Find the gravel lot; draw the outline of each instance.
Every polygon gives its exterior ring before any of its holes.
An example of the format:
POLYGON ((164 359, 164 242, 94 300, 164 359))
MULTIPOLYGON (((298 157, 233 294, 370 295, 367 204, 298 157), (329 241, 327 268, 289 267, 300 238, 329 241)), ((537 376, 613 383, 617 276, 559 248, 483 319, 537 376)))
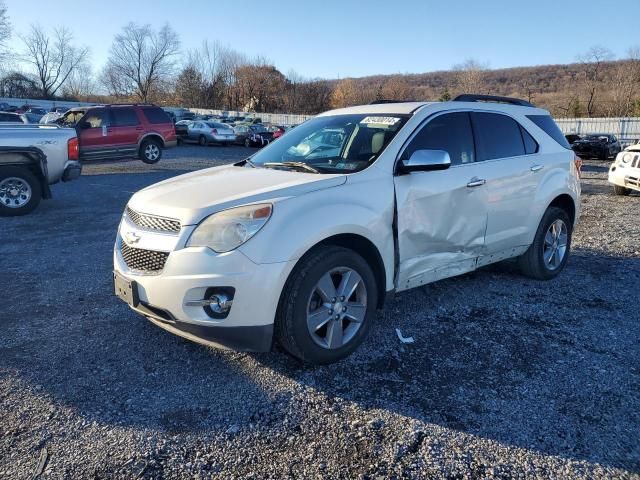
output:
POLYGON ((96 478, 640 478, 640 327, 637 303, 640 297, 640 196, 614 197, 606 183, 606 164, 593 161, 585 165, 582 221, 574 237, 574 250, 567 269, 557 280, 541 283, 520 277, 510 265, 500 265, 401 294, 377 318, 367 342, 350 359, 329 367, 305 368, 283 353, 244 354, 211 350, 166 333, 135 314, 111 294, 111 251, 120 214, 133 191, 179 173, 245 158, 246 148, 188 146, 172 150, 153 168, 136 161, 88 165, 81 180, 52 187, 55 198, 27 217, 0 220, 0 269, 4 282, 0 321, 0 478, 96 478), (415 344, 400 345, 394 328, 414 337, 415 344))

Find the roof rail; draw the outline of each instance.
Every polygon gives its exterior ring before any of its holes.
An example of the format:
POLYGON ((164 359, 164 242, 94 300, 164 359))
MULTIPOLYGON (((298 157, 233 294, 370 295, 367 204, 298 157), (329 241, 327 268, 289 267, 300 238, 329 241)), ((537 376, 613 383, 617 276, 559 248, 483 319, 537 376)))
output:
POLYGON ((481 102, 504 103, 514 105, 530 107, 535 107, 534 105, 527 101, 520 99, 509 97, 489 95, 473 94, 462 94, 454 98, 453 101, 466 102, 481 102))
POLYGON ((157 105, 150 103, 128 103, 124 102, 126 103, 112 103, 101 105, 106 107, 115 106, 139 106, 150 107, 154 107, 157 105))
POLYGON ((387 104, 398 103, 412 103, 417 101, 415 100, 401 100, 385 99, 381 99, 379 100, 375 100, 369 103, 369 105, 387 104))

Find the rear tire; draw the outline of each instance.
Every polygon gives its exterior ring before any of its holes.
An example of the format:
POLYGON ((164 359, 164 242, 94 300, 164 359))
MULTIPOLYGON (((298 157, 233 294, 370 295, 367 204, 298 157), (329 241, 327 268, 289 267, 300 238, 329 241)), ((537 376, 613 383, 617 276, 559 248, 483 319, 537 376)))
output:
POLYGON ((199 145, 203 146, 207 146, 208 143, 206 137, 203 135, 202 134, 199 138, 199 145))
POLYGON ((617 185, 613 185, 613 190, 615 195, 626 196, 630 194, 631 193, 631 189, 617 185))
POLYGON ((378 295, 376 282, 372 269, 362 257, 352 250, 334 246, 322 246, 304 257, 296 266, 283 288, 275 321, 275 337, 286 351, 305 362, 318 365, 336 362, 350 355, 363 341, 375 316, 378 295))
POLYGON ((40 203, 42 196, 42 188, 40 182, 33 173, 25 167, 11 167, 0 167, 0 216, 18 216, 25 215, 33 211, 40 203))
POLYGON ((569 257, 572 232, 572 224, 566 211, 557 207, 549 207, 543 216, 535 235, 533 242, 525 253, 518 258, 518 263, 521 271, 525 276, 539 280, 549 280, 555 278, 564 268, 569 257), (556 238, 553 232, 554 230, 560 232, 556 238))
POLYGON ((144 163, 149 164, 154 164, 158 162, 162 157, 162 145, 158 141, 153 139, 149 139, 142 142, 139 154, 140 158, 144 163))

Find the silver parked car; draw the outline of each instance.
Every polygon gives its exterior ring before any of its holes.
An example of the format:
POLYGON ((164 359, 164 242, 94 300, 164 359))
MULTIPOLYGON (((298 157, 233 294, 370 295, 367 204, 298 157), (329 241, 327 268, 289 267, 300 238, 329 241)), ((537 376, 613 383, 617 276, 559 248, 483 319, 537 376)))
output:
POLYGON ((229 126, 222 123, 202 121, 194 121, 188 125, 188 130, 187 137, 189 141, 197 141, 200 145, 205 146, 209 144, 214 143, 225 145, 235 143, 236 137, 234 130, 229 126))

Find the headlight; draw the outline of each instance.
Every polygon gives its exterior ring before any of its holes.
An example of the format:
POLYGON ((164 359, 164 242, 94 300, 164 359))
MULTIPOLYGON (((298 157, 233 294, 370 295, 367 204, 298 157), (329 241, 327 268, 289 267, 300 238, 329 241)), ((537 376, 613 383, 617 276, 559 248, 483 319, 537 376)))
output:
POLYGON ((206 246, 219 253, 231 251, 243 244, 258 232, 266 223, 271 216, 272 204, 258 204, 234 208, 211 215, 202 221, 193 232, 187 242, 187 246, 206 246))
POLYGON ((633 155, 630 153, 625 153, 622 157, 622 161, 625 163, 628 163, 632 161, 633 155))

